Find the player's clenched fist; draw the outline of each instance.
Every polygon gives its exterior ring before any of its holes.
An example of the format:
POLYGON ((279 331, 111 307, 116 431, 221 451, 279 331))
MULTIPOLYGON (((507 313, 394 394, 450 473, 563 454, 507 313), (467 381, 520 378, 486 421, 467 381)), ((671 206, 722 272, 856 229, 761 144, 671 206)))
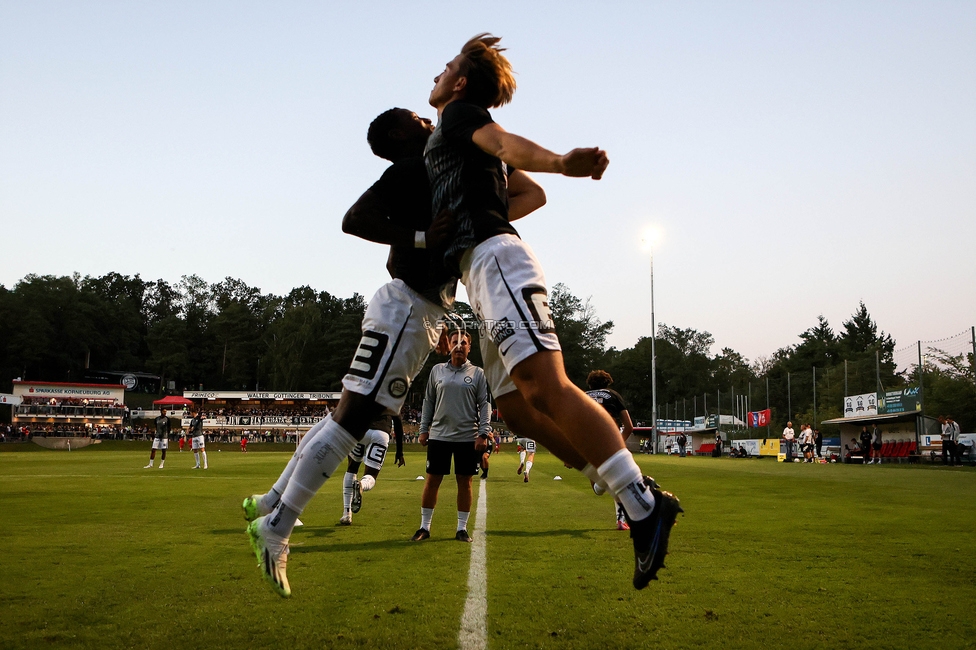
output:
POLYGON ((573 150, 561 157, 562 174, 571 177, 589 177, 595 180, 600 180, 610 161, 605 151, 595 147, 593 148, 579 148, 573 150))

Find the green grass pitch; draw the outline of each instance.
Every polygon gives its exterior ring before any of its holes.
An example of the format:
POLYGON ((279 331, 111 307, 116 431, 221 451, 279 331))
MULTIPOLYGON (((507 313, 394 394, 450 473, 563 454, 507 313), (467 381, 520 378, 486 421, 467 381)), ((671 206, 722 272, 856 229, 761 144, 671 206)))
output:
MULTIPOLYGON (((638 456, 645 470, 681 498, 686 511, 674 530, 667 570, 642 593, 629 586, 633 559, 627 534, 615 531, 611 499, 593 495, 585 479, 540 452, 529 485, 516 476, 517 457, 511 444, 493 460, 487 487, 488 648, 857 648, 973 647, 976 642, 976 471, 902 466, 785 465, 771 461, 638 456)), ((423 454, 408 448, 406 468, 387 465, 350 528, 335 525, 341 513, 341 481, 330 480, 302 516, 306 526, 294 533, 288 571, 294 597, 280 600, 261 579, 247 543, 239 504, 245 495, 268 488, 289 454, 211 450, 209 471, 192 471, 192 453, 170 451, 165 470, 143 468, 149 455, 147 443, 109 443, 71 452, 0 453, 1 544, 5 555, 0 567, 0 648, 455 648, 466 593, 470 546, 455 542, 454 482, 444 481, 429 542, 407 541, 418 526, 423 454)))

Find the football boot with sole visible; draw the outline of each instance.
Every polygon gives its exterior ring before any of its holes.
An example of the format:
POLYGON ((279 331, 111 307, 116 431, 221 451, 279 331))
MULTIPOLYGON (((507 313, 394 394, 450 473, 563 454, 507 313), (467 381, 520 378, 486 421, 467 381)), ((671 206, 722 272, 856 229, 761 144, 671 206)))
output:
POLYGON ((289 549, 288 540, 265 530, 262 525, 266 517, 260 517, 250 523, 246 530, 251 547, 258 561, 258 565, 265 579, 272 587, 277 594, 287 598, 292 594, 286 573, 287 557, 289 549))
POLYGON ((352 488, 353 491, 351 503, 351 510, 353 514, 357 513, 361 510, 363 494, 362 489, 362 483, 358 480, 354 480, 352 488))
POLYGON ((633 580, 634 587, 639 590, 645 588, 651 580, 657 580, 657 573, 661 568, 665 568, 664 561, 667 554, 671 529, 675 525, 678 514, 684 512, 677 497, 668 492, 650 488, 655 500, 655 507, 650 517, 637 521, 629 521, 630 533, 634 545, 635 559, 635 568, 633 580))
POLYGON ((430 537, 430 533, 428 529, 424 528, 419 528, 410 540, 416 542, 425 540, 430 537))
POLYGON ((625 531, 630 530, 630 526, 624 521, 618 520, 616 524, 616 529, 619 531, 625 531))
POLYGON ((520 463, 520 464, 517 470, 517 475, 521 475, 523 472, 525 466, 524 463, 520 463))

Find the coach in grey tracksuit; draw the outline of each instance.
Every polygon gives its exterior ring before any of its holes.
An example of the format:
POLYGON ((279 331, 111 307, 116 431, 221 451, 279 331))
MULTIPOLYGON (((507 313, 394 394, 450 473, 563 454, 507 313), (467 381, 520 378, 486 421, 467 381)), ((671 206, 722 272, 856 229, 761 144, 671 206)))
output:
POLYGON ((460 541, 470 541, 466 528, 472 500, 472 480, 488 437, 490 408, 486 378, 482 369, 471 364, 467 359, 471 343, 470 334, 454 332, 451 336, 451 361, 433 366, 428 379, 420 428, 420 443, 427 446, 427 467, 422 499, 422 515, 421 528, 414 537, 417 542, 427 538, 441 480, 451 471, 452 459, 458 487, 457 505, 458 523, 456 538, 460 541))

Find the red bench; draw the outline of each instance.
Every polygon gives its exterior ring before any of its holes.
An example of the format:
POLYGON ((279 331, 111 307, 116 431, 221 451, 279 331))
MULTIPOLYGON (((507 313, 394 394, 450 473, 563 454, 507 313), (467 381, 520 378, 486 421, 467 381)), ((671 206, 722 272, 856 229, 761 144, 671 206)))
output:
POLYGON ((703 443, 695 453, 697 455, 711 455, 716 445, 715 443, 703 443))

